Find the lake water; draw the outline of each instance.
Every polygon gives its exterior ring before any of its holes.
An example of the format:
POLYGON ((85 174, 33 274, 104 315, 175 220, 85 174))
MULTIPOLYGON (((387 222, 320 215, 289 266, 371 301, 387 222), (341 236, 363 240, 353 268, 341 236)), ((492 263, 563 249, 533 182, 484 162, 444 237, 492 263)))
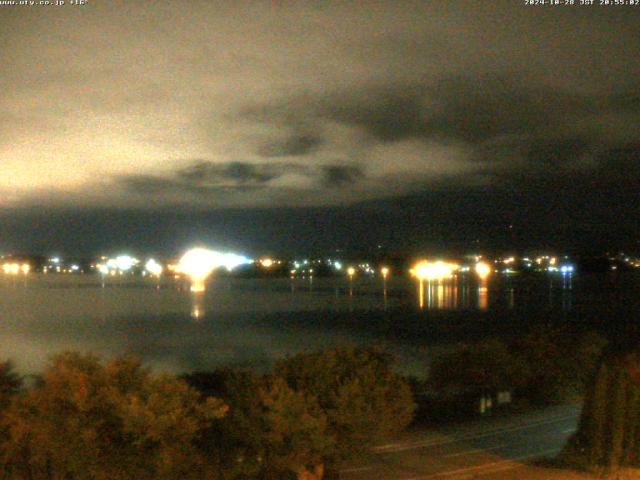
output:
POLYGON ((338 345, 376 345, 396 355, 400 371, 421 376, 425 372, 430 358, 451 343, 493 334, 516 335, 532 323, 577 322, 604 330, 614 330, 626 322, 635 321, 640 310, 640 276, 636 271, 618 274, 561 276, 531 275, 494 276, 484 285, 468 277, 425 286, 421 296, 416 282, 406 278, 390 278, 385 286, 380 278, 355 278, 351 285, 347 278, 272 279, 211 278, 204 294, 193 294, 183 282, 165 279, 159 284, 151 279, 124 277, 102 279, 92 275, 0 275, 0 359, 11 359, 22 373, 39 371, 51 354, 67 350, 90 351, 105 356, 134 353, 156 369, 178 372, 232 365, 264 371, 276 360, 290 354, 338 345))

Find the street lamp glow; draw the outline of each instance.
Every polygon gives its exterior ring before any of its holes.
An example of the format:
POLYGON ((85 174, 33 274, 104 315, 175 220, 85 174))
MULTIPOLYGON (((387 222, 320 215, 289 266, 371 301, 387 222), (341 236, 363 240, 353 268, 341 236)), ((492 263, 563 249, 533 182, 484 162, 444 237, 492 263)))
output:
POLYGON ((482 262, 478 262, 475 266, 475 271, 479 278, 483 280, 487 278, 491 273, 492 270, 488 263, 482 262))
POLYGON ((353 277, 355 274, 355 269, 354 267, 350 267, 347 269, 347 273, 349 277, 353 277))
POLYGON ((268 269, 269 268, 272 266, 273 266, 274 262, 271 258, 263 258, 265 259, 261 259, 260 262, 263 267, 268 269))
POLYGON ((390 269, 387 267, 382 267, 381 269, 381 273, 384 279, 386 280, 387 276, 389 275, 390 269))
POLYGON ((19 273, 20 271, 20 265, 16 263, 5 263, 3 266, 3 270, 5 274, 12 274, 14 275, 19 273))

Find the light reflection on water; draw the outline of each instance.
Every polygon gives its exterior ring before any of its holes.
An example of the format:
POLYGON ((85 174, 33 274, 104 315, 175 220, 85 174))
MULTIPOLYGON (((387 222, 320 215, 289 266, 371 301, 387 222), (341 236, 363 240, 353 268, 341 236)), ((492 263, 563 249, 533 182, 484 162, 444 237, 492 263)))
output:
POLYGON ((496 276, 482 282, 471 276, 461 276, 441 282, 424 283, 421 291, 415 279, 392 277, 383 282, 382 278, 356 278, 266 279, 212 278, 205 293, 193 294, 186 285, 166 278, 160 284, 154 279, 106 278, 104 288, 100 276, 41 276, 33 274, 19 279, 0 275, 0 360, 11 357, 23 371, 39 370, 49 355, 66 349, 89 350, 104 355, 135 353, 154 366, 171 371, 211 368, 227 363, 265 370, 277 358, 302 351, 348 344, 375 344, 396 354, 403 370, 413 373, 422 371, 437 345, 433 338, 434 318, 439 322, 463 314, 473 317, 485 315, 491 318, 546 319, 550 311, 582 318, 589 314, 605 323, 626 315, 618 310, 640 311, 638 274, 623 280, 614 276, 496 276))
POLYGON ((490 306, 490 298, 498 301, 502 295, 508 308, 513 309, 515 305, 515 288, 509 287, 499 289, 491 289, 488 279, 478 280, 455 276, 449 279, 429 281, 417 281, 417 305, 420 310, 474 310, 487 311, 490 306))

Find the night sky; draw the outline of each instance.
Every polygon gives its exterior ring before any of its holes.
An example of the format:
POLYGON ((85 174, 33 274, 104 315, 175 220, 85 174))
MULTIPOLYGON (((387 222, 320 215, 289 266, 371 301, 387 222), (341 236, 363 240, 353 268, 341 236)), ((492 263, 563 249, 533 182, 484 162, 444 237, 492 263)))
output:
POLYGON ((335 250, 414 252, 426 249, 466 251, 498 249, 552 248, 565 251, 640 250, 640 7, 525 6, 523 0, 494 1, 242 2, 183 1, 167 2, 89 0, 85 6, 0 6, 0 251, 83 254, 120 249, 171 254, 195 242, 257 253, 320 253, 335 250))

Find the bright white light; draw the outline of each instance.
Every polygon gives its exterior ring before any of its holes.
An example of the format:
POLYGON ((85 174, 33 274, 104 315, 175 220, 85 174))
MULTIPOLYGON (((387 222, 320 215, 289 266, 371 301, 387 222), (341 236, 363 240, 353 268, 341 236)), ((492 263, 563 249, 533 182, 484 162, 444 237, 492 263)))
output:
POLYGON ((566 274, 571 273, 574 271, 574 267, 571 265, 564 265, 560 267, 560 269, 561 273, 566 274))
POLYGON ((157 261, 153 259, 149 259, 146 263, 145 266, 145 270, 149 272, 151 275, 160 276, 162 273, 163 269, 162 265, 157 262, 157 261))
POLYGON ((221 267, 225 267, 229 272, 240 265, 250 263, 253 261, 243 256, 230 253, 224 253, 202 248, 195 248, 186 252, 180 260, 177 269, 181 273, 188 275, 192 281, 191 291, 200 292, 205 290, 204 282, 214 269, 221 267))
POLYGON ((237 267, 243 265, 252 263, 252 259, 250 259, 244 256, 231 253, 222 254, 222 261, 219 265, 225 267, 229 271, 231 271, 237 267))
POLYGON ((452 263, 448 263, 441 261, 432 262, 426 261, 422 261, 415 265, 411 272, 419 279, 422 280, 439 280, 451 277, 455 271, 459 270, 459 265, 452 263))
POLYGON ((340 270, 342 269, 342 263, 338 261, 335 261, 334 264, 333 263, 335 269, 339 271, 340 270))
POLYGON ((128 255, 120 255, 115 258, 111 258, 107 260, 106 264, 109 269, 118 270, 122 272, 130 270, 134 266, 140 262, 136 259, 128 255))
POLYGON ((115 259, 118 270, 126 271, 130 270, 134 265, 138 263, 136 259, 128 255, 120 255, 115 259))

